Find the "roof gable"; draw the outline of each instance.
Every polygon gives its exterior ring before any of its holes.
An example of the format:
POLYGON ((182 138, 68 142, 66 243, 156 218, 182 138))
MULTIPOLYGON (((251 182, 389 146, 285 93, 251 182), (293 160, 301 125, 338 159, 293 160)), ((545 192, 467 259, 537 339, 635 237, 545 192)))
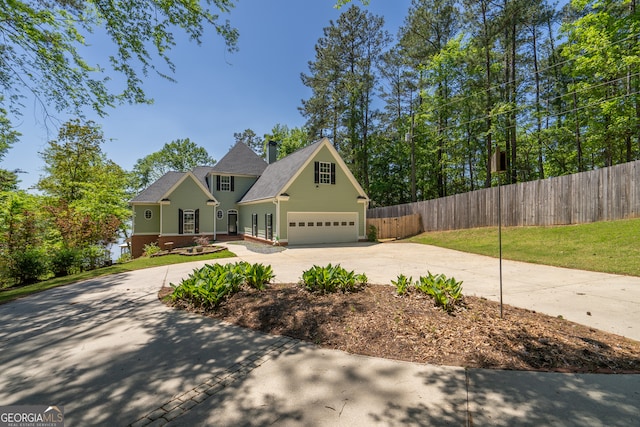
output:
POLYGON ((211 193, 206 186, 206 182, 204 185, 192 172, 186 172, 181 179, 172 186, 163 196, 161 200, 169 197, 186 179, 191 178, 197 185, 202 191, 206 197, 215 202, 218 202, 215 198, 211 193))
POLYGON ((206 197, 215 202, 217 202, 215 198, 208 189, 205 182, 200 179, 192 172, 168 172, 129 202, 133 204, 140 203, 159 203, 163 200, 168 198, 185 180, 191 178, 203 192, 206 197))
POLYGON ((266 161, 259 156, 250 148, 242 142, 237 142, 230 150, 227 154, 210 169, 210 173, 217 174, 243 175, 260 176, 268 166, 266 161))
POLYGON ((158 203, 163 197, 179 180, 183 178, 184 172, 179 172, 171 171, 166 173, 148 187, 142 191, 135 197, 131 201, 131 203, 158 203))
POLYGON ((362 197, 368 199, 362 188, 359 184, 329 140, 326 137, 293 153, 286 157, 268 166, 262 175, 249 191, 245 195, 240 202, 241 203, 273 198, 277 197, 286 192, 289 187, 323 147, 327 147, 334 158, 338 166, 342 168, 351 183, 362 197))

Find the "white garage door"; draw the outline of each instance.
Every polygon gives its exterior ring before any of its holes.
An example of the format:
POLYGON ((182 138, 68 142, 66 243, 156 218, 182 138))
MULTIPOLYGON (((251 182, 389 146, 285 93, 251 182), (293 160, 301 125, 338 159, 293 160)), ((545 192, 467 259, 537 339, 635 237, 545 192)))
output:
POLYGON ((290 212, 288 215, 288 242, 290 245, 332 243, 358 242, 357 212, 325 213, 312 213, 306 212, 302 213, 290 212))

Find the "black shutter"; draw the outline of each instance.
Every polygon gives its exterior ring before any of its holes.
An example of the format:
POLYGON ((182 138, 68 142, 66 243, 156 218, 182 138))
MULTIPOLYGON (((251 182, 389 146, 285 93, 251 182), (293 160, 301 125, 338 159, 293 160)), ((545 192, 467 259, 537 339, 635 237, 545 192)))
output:
POLYGON ((232 193, 234 190, 234 176, 231 176, 230 179, 230 189, 232 193))
POLYGON ((266 236, 265 236, 267 240, 272 240, 273 238, 273 228, 272 214, 265 214, 265 232, 266 236))
POLYGON ((335 163, 331 163, 331 184, 334 184, 335 186, 336 180, 336 167, 335 163))
POLYGON ((220 177, 218 174, 216 177, 216 190, 219 191, 220 191, 220 177))
POLYGON ((195 212, 195 234, 199 234, 199 209, 196 209, 195 212))
POLYGON ((314 183, 318 184, 319 182, 319 177, 320 173, 319 162, 317 161, 315 162, 314 163, 314 183))
POLYGON ((182 209, 179 209, 179 223, 178 232, 179 234, 183 234, 184 229, 183 226, 184 217, 182 209))

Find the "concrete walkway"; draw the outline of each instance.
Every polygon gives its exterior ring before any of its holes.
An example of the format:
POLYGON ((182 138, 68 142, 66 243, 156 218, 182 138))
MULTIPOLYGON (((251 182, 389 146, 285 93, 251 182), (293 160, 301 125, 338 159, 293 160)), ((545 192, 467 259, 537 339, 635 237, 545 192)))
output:
MULTIPOLYGON (((57 288, 0 306, 0 405, 40 404, 64 406, 67 426, 141 426, 150 425, 201 426, 468 425, 522 425, 629 426, 640 420, 640 375, 584 375, 482 370, 432 366, 358 356, 315 347, 289 338, 265 335, 192 314, 172 310, 157 302, 157 292, 162 283, 176 282, 202 263, 192 263, 126 273, 57 288)), ((297 281, 301 271, 315 264, 340 263, 346 268, 366 273, 372 282, 384 282, 400 273, 416 277, 429 269, 465 280, 465 292, 495 297, 497 261, 419 245, 387 244, 332 248, 292 248, 277 254, 257 254, 237 245, 231 248, 247 261, 271 263, 280 282, 297 281)), ((565 318, 589 309, 593 315, 584 317, 606 327, 638 334, 639 279, 509 263, 505 267, 505 303, 520 305, 515 301, 532 302, 541 312, 560 308, 565 318), (599 289, 610 286, 626 289, 606 317, 600 313, 599 289)))

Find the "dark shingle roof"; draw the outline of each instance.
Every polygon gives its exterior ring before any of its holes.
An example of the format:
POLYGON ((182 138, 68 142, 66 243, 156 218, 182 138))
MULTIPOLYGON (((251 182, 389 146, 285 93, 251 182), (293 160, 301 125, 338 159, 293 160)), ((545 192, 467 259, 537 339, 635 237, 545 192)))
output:
POLYGON ((260 176, 267 166, 267 163, 245 144, 241 142, 237 142, 230 150, 217 164, 210 169, 211 173, 218 173, 236 175, 243 175, 260 176))
POLYGON ((208 189, 210 188, 208 184, 206 179, 208 174, 212 172, 214 167, 210 166, 197 166, 191 171, 204 187, 208 189))
POLYGON ((178 172, 172 171, 168 172, 141 192, 130 201, 133 203, 158 203, 163 196, 184 176, 185 172, 178 172))
POLYGON ((255 184, 249 190, 241 200, 240 202, 246 202, 260 200, 279 196, 284 187, 302 166, 312 155, 320 144, 325 140, 323 139, 299 150, 276 162, 269 165, 255 184))

